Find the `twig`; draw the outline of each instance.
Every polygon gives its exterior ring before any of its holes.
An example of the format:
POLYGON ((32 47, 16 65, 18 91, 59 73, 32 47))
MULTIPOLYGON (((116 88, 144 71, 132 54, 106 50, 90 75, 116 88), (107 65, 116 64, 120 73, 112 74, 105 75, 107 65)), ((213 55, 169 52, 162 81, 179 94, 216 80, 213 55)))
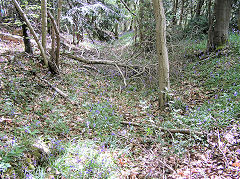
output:
POLYGON ((78 107, 79 104, 75 102, 68 98, 70 97, 65 93, 56 87, 46 80, 42 78, 37 75, 36 76, 37 78, 44 82, 58 93, 72 104, 75 105, 77 105, 78 107))
POLYGON ((123 79, 125 87, 127 86, 126 79, 124 76, 124 75, 121 70, 117 64, 115 64, 116 67, 119 71, 123 79))
POLYGON ((136 17, 136 14, 132 12, 126 3, 122 0, 120 0, 121 2, 124 6, 132 15, 136 17))

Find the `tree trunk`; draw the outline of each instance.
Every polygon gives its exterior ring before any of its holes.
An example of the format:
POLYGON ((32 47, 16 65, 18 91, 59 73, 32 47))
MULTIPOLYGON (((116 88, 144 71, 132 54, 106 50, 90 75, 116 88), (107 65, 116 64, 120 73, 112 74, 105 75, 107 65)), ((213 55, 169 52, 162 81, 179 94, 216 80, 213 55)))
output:
POLYGON ((33 52, 31 44, 28 33, 27 25, 26 25, 24 20, 23 19, 23 18, 20 13, 18 9, 16 8, 17 13, 22 24, 22 34, 25 48, 25 52, 31 54, 33 54, 33 52))
POLYGON ((176 18, 178 6, 178 0, 173 0, 173 8, 172 13, 173 17, 172 20, 172 24, 175 25, 177 24, 177 18, 176 18))
POLYGON ((179 22, 180 27, 182 24, 183 17, 184 11, 185 0, 182 0, 181 9, 180 17, 179 22))
POLYGON ((22 27, 23 35, 25 48, 25 52, 31 54, 33 54, 32 46, 30 40, 28 33, 27 26, 24 22, 22 25, 22 27))
POLYGON ((46 67, 47 65, 48 67, 48 61, 47 56, 36 34, 27 17, 16 0, 12 0, 15 6, 18 10, 20 14, 26 23, 29 29, 35 40, 38 45, 39 48, 41 52, 42 58, 43 56, 43 61, 46 67))
POLYGON ((119 34, 118 33, 118 24, 117 22, 114 26, 114 35, 115 39, 118 39, 119 34))
POLYGON ((47 0, 41 0, 41 10, 42 26, 42 45, 45 52, 46 52, 47 36, 47 0))
POLYGON ((194 4, 191 0, 190 3, 190 9, 191 19, 193 19, 194 15, 194 4))
POLYGON ((238 15, 238 29, 240 32, 240 7, 239 9, 238 12, 239 10, 238 15))
POLYGON ((200 16, 202 7, 204 3, 204 0, 199 0, 197 4, 196 11, 196 17, 199 17, 200 16))
POLYGON ((159 99, 159 106, 162 107, 165 105, 166 101, 167 101, 165 92, 170 88, 169 74, 169 70, 168 53, 166 43, 166 21, 164 11, 163 4, 162 0, 152 0, 153 2, 154 13, 155 17, 156 25, 156 44, 157 52, 159 67, 159 92, 160 90, 159 99))
POLYGON ((138 24, 139 28, 138 26, 139 37, 139 41, 140 45, 142 43, 144 39, 144 35, 145 29, 143 24, 144 20, 144 7, 145 3, 144 0, 140 0, 139 3, 139 7, 140 5, 139 10, 139 16, 136 18, 140 18, 138 20, 138 24))
POLYGON ((57 34, 57 41, 56 56, 56 64, 59 69, 60 61, 60 22, 61 16, 62 4, 62 0, 59 0, 58 3, 58 9, 57 24, 59 34, 57 34))
POLYGON ((212 15, 211 10, 212 12, 211 8, 212 10, 212 0, 209 0, 208 5, 208 36, 207 49, 210 50, 211 48, 211 44, 213 44, 213 25, 211 24, 213 24, 212 20, 213 21, 212 15))
POLYGON ((49 66, 49 70, 54 74, 58 74, 60 73, 58 64, 56 64, 60 62, 58 61, 57 60, 57 55, 59 59, 60 49, 60 34, 59 29, 53 17, 50 12, 47 12, 48 15, 52 23, 52 28, 53 26, 52 33, 52 59, 50 61, 49 66), (56 40, 57 46, 55 49, 55 37, 56 35, 56 40))
POLYGON ((232 0, 215 0, 214 13, 214 20, 212 26, 212 32, 210 36, 211 36, 209 40, 209 50, 211 51, 222 48, 228 43, 228 33, 230 20, 231 12, 231 6, 232 0))

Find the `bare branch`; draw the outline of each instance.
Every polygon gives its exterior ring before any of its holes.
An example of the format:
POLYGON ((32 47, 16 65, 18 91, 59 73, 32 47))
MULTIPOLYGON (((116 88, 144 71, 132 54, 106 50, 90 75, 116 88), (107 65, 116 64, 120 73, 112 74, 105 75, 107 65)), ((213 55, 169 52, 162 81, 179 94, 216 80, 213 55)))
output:
POLYGON ((117 64, 115 64, 116 67, 119 71, 124 81, 125 88, 127 86, 126 79, 124 76, 123 72, 121 70, 117 64))

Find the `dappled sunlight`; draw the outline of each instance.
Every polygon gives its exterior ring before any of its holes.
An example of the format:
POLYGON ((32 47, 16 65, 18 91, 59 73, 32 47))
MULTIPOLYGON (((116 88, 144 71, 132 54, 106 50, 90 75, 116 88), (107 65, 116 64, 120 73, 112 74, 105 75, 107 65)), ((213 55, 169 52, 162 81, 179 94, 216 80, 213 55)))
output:
MULTIPOLYGON (((230 0, 200 1, 164 1, 159 0, 143 1, 108 0, 104 1, 89 0, 77 1, 70 0, 66 1, 60 0, 46 3, 46 1, 0 1, 0 149, 0 178, 79 179, 97 178, 122 179, 164 178, 175 179, 192 178, 197 179, 206 178, 239 178, 240 156, 240 105, 240 40, 238 12, 240 1, 234 1, 230 22, 225 18, 221 22, 216 19, 212 23, 209 16, 220 2, 230 2, 230 0), (231 32, 227 33, 227 28, 216 32, 217 26, 213 25, 218 21, 223 26, 230 24, 231 32), (29 37, 31 44, 23 43, 23 37, 29 37), (25 52, 25 47, 31 47, 33 52, 25 52), (217 39, 219 32, 222 38, 217 39)), ((226 13, 212 14, 221 16, 226 13)))

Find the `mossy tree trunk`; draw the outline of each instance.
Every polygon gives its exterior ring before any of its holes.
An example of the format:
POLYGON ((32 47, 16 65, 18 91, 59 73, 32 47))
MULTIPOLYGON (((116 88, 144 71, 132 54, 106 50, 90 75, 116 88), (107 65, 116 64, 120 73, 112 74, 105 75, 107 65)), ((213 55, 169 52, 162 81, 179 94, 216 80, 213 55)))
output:
POLYGON ((163 5, 163 1, 161 0, 152 0, 153 2, 154 13, 156 22, 156 44, 159 68, 159 92, 160 90, 159 97, 159 107, 163 107, 167 101, 165 92, 170 88, 169 74, 169 70, 168 53, 166 43, 166 20, 163 5))
POLYGON ((228 44, 228 33, 230 20, 231 12, 232 0, 215 0, 214 11, 211 30, 208 41, 209 45, 209 50, 211 51, 222 48, 228 44))

